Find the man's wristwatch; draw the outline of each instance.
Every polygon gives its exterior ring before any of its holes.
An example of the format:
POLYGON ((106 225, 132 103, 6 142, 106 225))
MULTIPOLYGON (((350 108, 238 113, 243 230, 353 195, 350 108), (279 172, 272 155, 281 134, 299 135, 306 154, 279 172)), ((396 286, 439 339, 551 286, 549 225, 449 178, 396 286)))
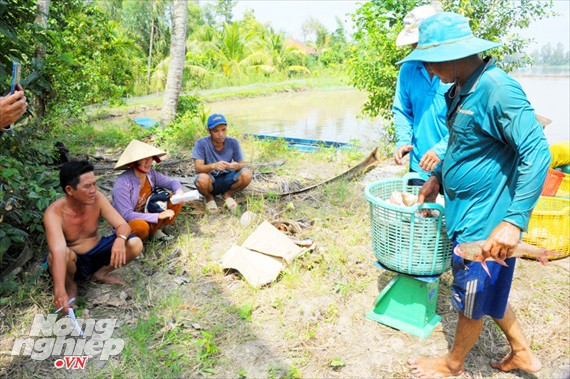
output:
POLYGON ((125 240, 126 241, 128 240, 127 236, 126 236, 122 234, 118 235, 117 236, 117 237, 125 240))

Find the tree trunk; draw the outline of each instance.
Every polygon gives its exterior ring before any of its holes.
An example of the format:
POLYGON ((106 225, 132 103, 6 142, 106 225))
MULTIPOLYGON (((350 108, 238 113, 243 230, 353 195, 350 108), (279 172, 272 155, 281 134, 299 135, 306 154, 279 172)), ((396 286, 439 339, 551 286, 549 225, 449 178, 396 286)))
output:
MULTIPOLYGON (((35 23, 44 29, 47 29, 47 23, 49 11, 50 4, 50 0, 37 0, 37 12, 35 20, 35 23)), ((46 99, 47 95, 44 90, 42 93, 38 95, 33 97, 33 105, 35 109, 36 113, 36 117, 41 117, 45 114, 46 99)), ((46 57, 46 48, 42 43, 37 43, 35 51, 35 56, 39 63, 41 68, 43 66, 43 62, 46 57)))
POLYGON ((170 60, 164 97, 162 114, 160 124, 165 125, 171 123, 174 119, 176 115, 177 104, 181 90, 181 86, 185 56, 187 18, 188 0, 173 0, 173 28, 171 37, 170 56, 170 60))
POLYGON ((151 69, 152 55, 153 44, 155 28, 155 22, 154 15, 152 15, 153 19, 152 20, 150 37, 148 58, 147 69, 147 86, 151 85, 150 84, 151 69))

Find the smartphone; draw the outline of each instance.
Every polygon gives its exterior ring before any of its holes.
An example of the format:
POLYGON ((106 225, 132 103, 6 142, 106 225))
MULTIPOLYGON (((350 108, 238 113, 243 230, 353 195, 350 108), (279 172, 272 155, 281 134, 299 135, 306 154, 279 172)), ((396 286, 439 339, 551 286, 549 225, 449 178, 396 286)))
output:
MULTIPOLYGON (((10 90, 10 94, 12 94, 16 91, 17 87, 20 83, 21 71, 21 64, 17 62, 13 62, 12 74, 12 78, 10 90)), ((12 124, 2 130, 5 132, 13 128, 13 124, 12 124)))
POLYGON ((12 75, 12 79, 11 83, 10 94, 12 94, 16 91, 17 87, 20 83, 21 71, 21 64, 17 62, 13 62, 12 75))

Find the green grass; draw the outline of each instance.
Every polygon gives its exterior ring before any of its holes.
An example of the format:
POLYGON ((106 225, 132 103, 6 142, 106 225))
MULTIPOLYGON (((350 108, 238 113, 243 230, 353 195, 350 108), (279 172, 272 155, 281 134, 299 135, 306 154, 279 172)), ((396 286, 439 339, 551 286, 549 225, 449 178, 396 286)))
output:
POLYGON ((132 122, 122 125, 111 125, 105 126, 103 130, 98 130, 98 126, 82 121, 78 121, 70 124, 57 123, 53 128, 52 133, 59 140, 71 151, 93 154, 97 152, 105 151, 110 148, 115 152, 115 148, 123 149, 132 139, 142 139, 151 135, 152 131, 141 127, 132 122))
POLYGON ((302 377, 300 371, 294 366, 283 367, 279 366, 273 366, 268 369, 267 376, 270 379, 297 379, 302 377))
POLYGON ((240 317, 244 320, 250 322, 252 318, 252 314, 253 308, 251 305, 244 305, 241 307, 236 309, 240 317))
POLYGON ((203 337, 194 343, 199 347, 198 355, 199 367, 199 372, 201 375, 208 374, 216 374, 214 367, 217 361, 217 356, 220 350, 216 344, 214 340, 214 334, 209 333, 204 331, 200 331, 203 337))

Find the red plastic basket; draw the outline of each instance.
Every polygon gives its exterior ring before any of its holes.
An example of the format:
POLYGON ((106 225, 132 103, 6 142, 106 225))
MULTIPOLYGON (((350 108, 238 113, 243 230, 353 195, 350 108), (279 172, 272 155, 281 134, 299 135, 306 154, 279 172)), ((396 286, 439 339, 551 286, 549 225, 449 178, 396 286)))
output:
POLYGON ((541 196, 555 196, 565 175, 564 173, 553 169, 549 168, 547 174, 543 187, 542 191, 541 196))

